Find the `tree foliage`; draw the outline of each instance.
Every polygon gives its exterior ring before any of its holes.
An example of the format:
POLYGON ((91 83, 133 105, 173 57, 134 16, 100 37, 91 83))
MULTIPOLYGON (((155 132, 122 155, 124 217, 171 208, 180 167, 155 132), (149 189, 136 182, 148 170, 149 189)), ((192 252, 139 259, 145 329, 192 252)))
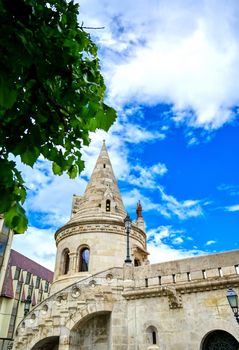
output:
POLYGON ((60 175, 65 171, 72 179, 83 169, 84 164, 81 158, 81 146, 89 144, 89 132, 94 131, 98 128, 108 130, 116 116, 115 111, 104 103, 105 86, 100 70, 96 47, 90 37, 78 23, 77 19, 78 11, 78 6, 71 1, 61 0, 0 0, 0 152, 0 213, 4 213, 6 224, 18 233, 25 232, 27 225, 27 219, 22 205, 26 197, 26 188, 22 177, 10 155, 20 156, 22 162, 32 167, 40 155, 51 161, 54 174, 60 175))

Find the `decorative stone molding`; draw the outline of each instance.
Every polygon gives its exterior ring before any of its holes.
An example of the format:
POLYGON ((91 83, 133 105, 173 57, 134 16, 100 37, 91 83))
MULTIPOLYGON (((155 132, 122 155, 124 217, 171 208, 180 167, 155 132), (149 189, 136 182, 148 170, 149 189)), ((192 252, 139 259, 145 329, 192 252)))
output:
MULTIPOLYGON (((125 235, 125 229, 123 223, 117 221, 99 220, 93 220, 95 221, 76 222, 66 225, 59 229, 55 234, 56 245, 63 239, 70 236, 77 234, 93 232, 98 232, 102 231, 108 233, 118 234, 125 235)), ((145 244, 146 236, 145 232, 144 232, 135 225, 133 225, 131 232, 131 237, 139 241, 146 249, 145 244)))

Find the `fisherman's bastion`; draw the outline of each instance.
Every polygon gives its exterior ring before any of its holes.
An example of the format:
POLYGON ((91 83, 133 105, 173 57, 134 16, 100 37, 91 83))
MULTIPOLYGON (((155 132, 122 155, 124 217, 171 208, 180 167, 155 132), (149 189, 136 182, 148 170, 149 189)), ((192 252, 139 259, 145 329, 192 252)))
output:
POLYGON ((18 350, 190 350, 239 350, 239 325, 225 296, 229 288, 239 294, 239 251, 232 251, 154 264, 150 264, 147 248, 145 227, 141 204, 137 204, 137 217, 135 222, 129 222, 106 147, 104 142, 84 196, 73 196, 71 219, 55 233, 57 251, 53 283, 49 297, 34 307, 21 322, 17 329, 13 349, 18 350))

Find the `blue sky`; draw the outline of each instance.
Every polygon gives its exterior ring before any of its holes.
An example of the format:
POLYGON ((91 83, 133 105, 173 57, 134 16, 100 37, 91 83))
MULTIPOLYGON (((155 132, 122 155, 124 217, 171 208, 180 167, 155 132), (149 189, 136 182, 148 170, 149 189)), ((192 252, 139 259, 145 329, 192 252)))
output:
POLYGON ((239 182, 238 178, 239 162, 238 112, 239 98, 239 31, 237 23, 239 12, 239 1, 208 1, 174 0, 169 1, 155 0, 150 1, 142 0, 137 2, 104 0, 82 0, 79 21, 88 26, 99 27, 104 26, 104 30, 91 30, 92 39, 98 44, 102 70, 107 87, 107 102, 117 109, 118 119, 107 134, 101 130, 91 136, 92 141, 90 147, 84 148, 85 170, 77 180, 69 180, 67 176, 53 177, 49 163, 42 158, 33 169, 20 165, 29 189, 26 207, 30 220, 28 232, 23 236, 14 237, 13 248, 50 268, 54 268, 55 246, 53 236, 56 229, 68 221, 70 212, 72 195, 83 193, 104 139, 106 143, 126 208, 134 220, 137 200, 141 200, 146 223, 151 263, 239 248, 238 230, 239 222, 239 182))

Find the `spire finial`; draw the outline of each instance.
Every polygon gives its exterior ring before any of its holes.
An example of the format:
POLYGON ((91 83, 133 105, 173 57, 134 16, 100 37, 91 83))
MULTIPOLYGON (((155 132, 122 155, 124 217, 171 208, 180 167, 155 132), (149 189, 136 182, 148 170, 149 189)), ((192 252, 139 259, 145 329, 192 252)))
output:
POLYGON ((137 204, 136 212, 137 216, 137 220, 139 217, 142 217, 142 206, 140 200, 139 200, 137 204))

